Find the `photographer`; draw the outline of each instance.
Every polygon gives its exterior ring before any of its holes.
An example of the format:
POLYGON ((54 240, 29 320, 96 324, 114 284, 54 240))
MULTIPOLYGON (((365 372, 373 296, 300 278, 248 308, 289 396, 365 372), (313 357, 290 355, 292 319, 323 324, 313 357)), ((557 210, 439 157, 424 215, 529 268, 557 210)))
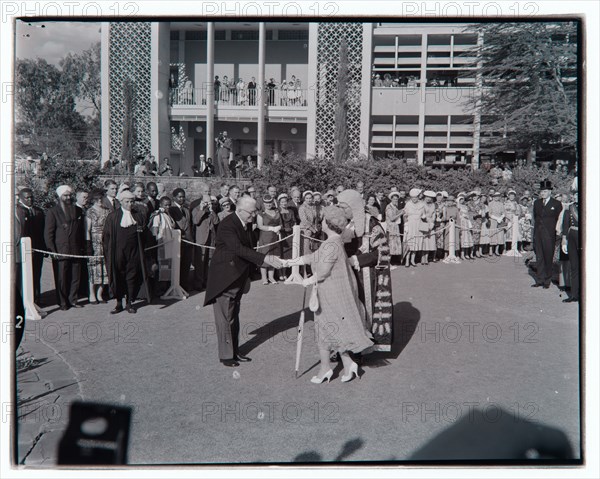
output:
MULTIPOLYGON (((203 195, 199 205, 192 209, 192 221, 195 227, 195 243, 210 246, 214 246, 215 242, 216 227, 219 222, 218 214, 214 211, 209 195, 203 195)), ((205 290, 209 262, 212 255, 213 250, 196 246, 194 248, 194 276, 193 281, 195 290, 200 291, 205 290)))

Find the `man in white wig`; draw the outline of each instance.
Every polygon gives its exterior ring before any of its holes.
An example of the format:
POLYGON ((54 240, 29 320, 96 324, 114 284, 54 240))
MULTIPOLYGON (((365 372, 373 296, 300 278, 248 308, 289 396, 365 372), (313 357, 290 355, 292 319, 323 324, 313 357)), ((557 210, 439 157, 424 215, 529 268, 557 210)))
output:
POLYGON ((144 246, 147 242, 148 231, 145 224, 143 215, 139 212, 132 209, 135 196, 129 190, 124 190, 119 194, 120 207, 108 215, 104 228, 103 235, 103 243, 106 266, 110 287, 116 300, 116 307, 112 310, 111 314, 119 313, 124 310, 123 305, 123 299, 126 298, 126 304, 125 309, 130 313, 137 313, 133 305, 142 284, 142 269, 144 265, 144 246))

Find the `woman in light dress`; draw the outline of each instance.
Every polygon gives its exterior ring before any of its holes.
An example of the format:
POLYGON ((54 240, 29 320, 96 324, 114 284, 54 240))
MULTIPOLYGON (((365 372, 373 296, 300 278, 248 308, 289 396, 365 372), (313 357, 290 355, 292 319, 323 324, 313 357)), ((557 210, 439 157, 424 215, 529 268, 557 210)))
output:
POLYGON ((403 247, 406 258, 406 267, 416 266, 415 257, 417 252, 421 251, 423 242, 423 234, 420 230, 424 208, 424 203, 419 198, 421 190, 417 188, 413 188, 409 192, 410 199, 405 206, 403 215, 405 227, 404 232, 405 237, 403 247))
POLYGON ((424 199, 422 222, 420 228, 422 230, 421 234, 423 235, 422 244, 422 264, 428 265, 431 256, 434 256, 436 249, 436 238, 434 230, 436 214, 436 208, 434 202, 436 195, 434 191, 428 190, 423 193, 424 199))
POLYGON ((402 256, 402 237, 400 231, 400 226, 404 210, 399 208, 399 202, 400 196, 398 192, 393 192, 387 197, 390 199, 390 203, 386 206, 385 215, 389 239, 388 239, 391 256, 402 256))
POLYGON ((339 353, 344 367, 341 377, 341 382, 347 382, 359 375, 358 366, 351 358, 349 353, 360 353, 374 344, 366 327, 366 316, 364 308, 359 299, 357 282, 349 264, 341 234, 345 230, 352 215, 352 210, 346 203, 325 207, 322 231, 328 236, 316 252, 291 260, 282 260, 285 267, 297 265, 311 265, 313 275, 303 281, 305 286, 312 285, 317 288, 318 306, 315 316, 316 339, 319 351, 320 365, 318 373, 311 379, 312 383, 320 384, 325 381, 329 382, 333 375, 333 366, 330 357, 332 352, 339 353))

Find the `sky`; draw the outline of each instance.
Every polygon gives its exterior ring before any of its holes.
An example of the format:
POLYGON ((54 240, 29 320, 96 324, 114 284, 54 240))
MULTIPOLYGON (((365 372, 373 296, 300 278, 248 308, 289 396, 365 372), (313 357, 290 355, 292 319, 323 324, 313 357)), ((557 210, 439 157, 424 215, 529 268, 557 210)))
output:
POLYGON ((49 63, 57 65, 61 59, 69 53, 79 53, 89 48, 94 43, 100 41, 101 37, 100 30, 100 22, 49 22, 31 23, 31 27, 27 22, 17 21, 15 31, 15 52, 16 58, 27 59, 43 58, 49 63))

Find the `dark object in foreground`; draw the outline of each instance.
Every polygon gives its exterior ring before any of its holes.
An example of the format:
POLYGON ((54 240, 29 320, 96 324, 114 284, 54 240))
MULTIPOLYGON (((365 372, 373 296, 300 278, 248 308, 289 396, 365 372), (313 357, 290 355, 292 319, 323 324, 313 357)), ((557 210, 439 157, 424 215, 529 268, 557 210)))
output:
POLYGON ((490 407, 483 411, 475 409, 456 423, 444 430, 417 451, 409 459, 419 461, 508 461, 521 462, 530 460, 563 462, 573 461, 572 448, 565 433, 558 429, 529 421, 519 417, 502 408, 490 407))
POLYGON ((122 465, 127 464, 127 457, 128 443, 132 410, 130 407, 76 401, 71 404, 69 424, 59 444, 58 465, 122 465))

